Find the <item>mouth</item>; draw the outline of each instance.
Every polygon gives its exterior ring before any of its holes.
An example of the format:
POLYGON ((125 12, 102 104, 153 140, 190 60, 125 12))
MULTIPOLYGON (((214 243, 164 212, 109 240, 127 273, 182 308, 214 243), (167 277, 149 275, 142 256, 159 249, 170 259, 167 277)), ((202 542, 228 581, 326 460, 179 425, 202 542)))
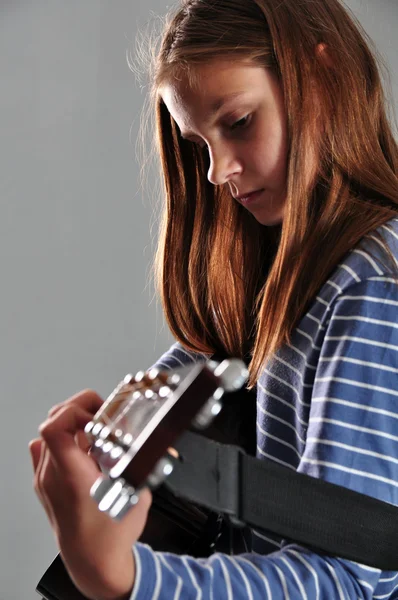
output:
POLYGON ((261 189, 241 194, 234 196, 235 199, 245 206, 252 203, 254 201, 261 195, 264 190, 265 189, 261 189))

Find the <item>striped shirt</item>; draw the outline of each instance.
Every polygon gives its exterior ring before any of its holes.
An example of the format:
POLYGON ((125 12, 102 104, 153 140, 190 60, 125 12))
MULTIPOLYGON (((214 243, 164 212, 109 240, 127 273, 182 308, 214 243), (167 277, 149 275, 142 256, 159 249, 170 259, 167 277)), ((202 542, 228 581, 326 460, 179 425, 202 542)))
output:
MULTIPOLYGON (((257 457, 273 460, 294 470, 347 487, 398 506, 398 284, 382 261, 379 237, 369 234, 338 265, 292 334, 291 342, 281 348, 267 365, 257 383, 257 457)), ((292 599, 398 599, 398 572, 386 572, 336 557, 322 556, 301 545, 284 542, 271 535, 253 531, 252 552, 231 556, 219 553, 203 559, 152 551, 150 547, 139 542, 135 544, 136 579, 131 599, 176 600, 180 599, 292 599)), ((175 344, 156 364, 165 368, 172 368, 204 358, 186 351, 180 344, 175 344)), ((378 229, 398 263, 398 219, 394 219, 378 229)))

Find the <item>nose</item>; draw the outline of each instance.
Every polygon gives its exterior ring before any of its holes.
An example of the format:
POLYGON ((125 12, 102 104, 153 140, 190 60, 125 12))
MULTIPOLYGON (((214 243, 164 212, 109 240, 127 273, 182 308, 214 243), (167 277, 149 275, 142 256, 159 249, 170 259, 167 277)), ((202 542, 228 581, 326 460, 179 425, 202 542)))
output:
POLYGON ((210 182, 215 185, 220 185, 229 181, 234 176, 241 173, 243 169, 243 165, 238 157, 234 147, 224 144, 223 144, 216 147, 209 147, 209 152, 210 164, 207 177, 210 182))

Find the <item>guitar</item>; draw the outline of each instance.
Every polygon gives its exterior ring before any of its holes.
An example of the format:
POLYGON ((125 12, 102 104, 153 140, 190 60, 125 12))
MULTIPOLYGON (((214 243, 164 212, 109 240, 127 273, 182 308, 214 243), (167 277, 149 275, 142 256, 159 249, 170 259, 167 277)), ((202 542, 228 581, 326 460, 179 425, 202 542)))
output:
MULTIPOLYGON (((92 487, 91 494, 100 509, 119 521, 137 501, 140 489, 148 485, 153 491, 153 501, 146 527, 140 540, 154 549, 178 553, 188 553, 193 556, 208 556, 215 551, 239 551, 247 547, 247 528, 234 530, 220 515, 180 498, 167 489, 167 477, 184 457, 176 449, 178 440, 185 431, 192 428, 219 442, 239 444, 249 454, 255 453, 255 394, 241 389, 247 377, 247 369, 243 362, 236 359, 217 361, 211 360, 168 371, 154 369, 127 376, 115 389, 84 430, 91 444, 91 453, 98 463, 103 474, 92 487), (220 402, 225 393, 224 408, 220 402)), ((38 583, 36 590, 45 600, 84 600, 84 596, 73 586, 59 554, 38 583)))

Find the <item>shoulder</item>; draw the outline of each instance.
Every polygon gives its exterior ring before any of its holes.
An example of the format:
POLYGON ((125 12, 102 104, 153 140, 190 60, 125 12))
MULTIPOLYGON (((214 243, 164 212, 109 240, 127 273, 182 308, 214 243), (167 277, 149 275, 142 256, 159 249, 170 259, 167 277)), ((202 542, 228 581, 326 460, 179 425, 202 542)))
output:
POLYGON ((330 305, 340 297, 355 289, 377 289, 379 294, 383 294, 383 290, 388 294, 398 295, 398 278, 394 274, 393 260, 398 273, 398 218, 389 221, 368 234, 351 250, 347 254, 334 270, 319 292, 318 297, 324 301, 324 305, 330 305))
POLYGON ((167 370, 187 366, 187 365, 199 362, 203 362, 211 356, 199 353, 196 353, 186 348, 179 342, 175 342, 152 366, 151 368, 165 369, 167 370))

